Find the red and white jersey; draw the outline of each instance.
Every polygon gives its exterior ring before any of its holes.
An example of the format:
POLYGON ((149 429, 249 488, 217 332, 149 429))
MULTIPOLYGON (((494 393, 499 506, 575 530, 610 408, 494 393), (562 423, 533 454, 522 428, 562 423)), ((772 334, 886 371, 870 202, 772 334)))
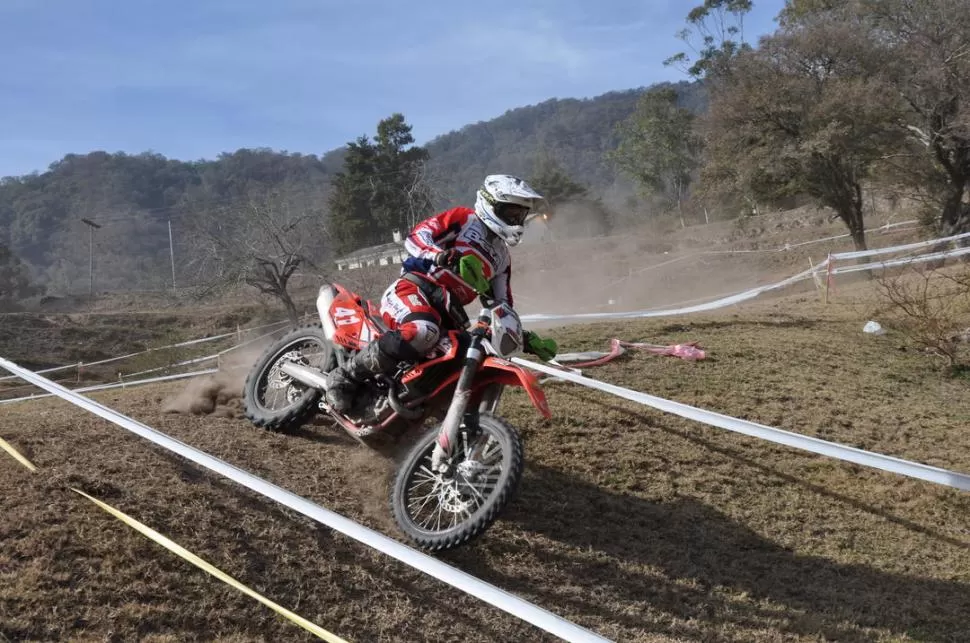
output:
POLYGON ((483 261, 484 274, 491 284, 492 296, 498 300, 507 302, 510 306, 514 305, 510 284, 511 260, 508 247, 502 239, 490 232, 476 215, 473 209, 465 207, 456 207, 433 216, 416 225, 405 241, 405 247, 409 254, 419 259, 433 260, 439 252, 453 248, 457 249, 462 255, 473 254, 483 261))

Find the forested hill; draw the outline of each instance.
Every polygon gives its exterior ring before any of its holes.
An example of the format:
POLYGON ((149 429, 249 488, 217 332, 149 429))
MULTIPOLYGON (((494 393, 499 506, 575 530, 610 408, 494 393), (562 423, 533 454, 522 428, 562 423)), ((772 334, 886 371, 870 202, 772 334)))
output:
MULTIPOLYGON (((644 89, 611 92, 589 99, 552 99, 536 105, 514 109, 495 119, 470 125, 436 138, 426 145, 431 157, 430 165, 444 195, 451 200, 466 200, 486 174, 496 172, 511 173, 529 176, 538 157, 543 154, 556 161, 571 178, 589 187, 592 196, 600 196, 617 180, 617 171, 605 160, 605 154, 617 146, 616 124, 631 115, 644 89)), ((682 105, 698 113, 706 108, 706 96, 699 84, 682 82, 674 85, 662 84, 653 87, 671 86, 677 90, 682 105)))
MULTIPOLYGON (((243 196, 278 191, 299 195, 300 200, 325 204, 333 175, 342 169, 345 147, 318 155, 286 153, 264 149, 245 149, 219 155, 215 160, 179 161, 149 152, 138 154, 95 152, 67 155, 44 172, 0 179, 0 247, 12 250, 11 261, 21 258, 36 279, 58 291, 76 291, 85 284, 89 230, 80 220, 86 218, 102 224, 96 235, 101 265, 108 269, 99 282, 105 288, 156 287, 165 274, 152 266, 165 264, 168 253, 167 225, 171 219, 178 244, 179 220, 201 211, 238 206, 243 196)), ((642 90, 612 92, 590 99, 554 99, 532 106, 514 109, 493 120, 472 124, 428 142, 431 174, 442 202, 466 202, 485 173, 510 172, 528 176, 541 154, 555 160, 571 178, 590 187, 590 196, 601 196, 614 182, 617 172, 604 161, 604 153, 616 146, 614 127, 634 110, 642 90)), ((684 104, 701 110, 704 95, 695 84, 677 84, 684 104)))

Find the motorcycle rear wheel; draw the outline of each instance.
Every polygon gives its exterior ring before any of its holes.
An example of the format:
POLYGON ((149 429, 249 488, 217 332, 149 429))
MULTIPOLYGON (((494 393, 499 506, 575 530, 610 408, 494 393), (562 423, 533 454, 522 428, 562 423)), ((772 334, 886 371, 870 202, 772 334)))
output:
POLYGON ((304 365, 314 367, 325 373, 336 367, 336 357, 333 347, 319 324, 310 324, 291 331, 265 350, 251 370, 244 385, 245 416, 256 426, 269 430, 283 432, 294 431, 311 419, 316 412, 323 391, 305 386, 279 371, 279 364, 285 360, 291 360, 304 365))
POLYGON ((457 547, 478 537, 494 523, 500 513, 517 492, 524 466, 523 443, 517 430, 499 417, 483 413, 480 417, 480 430, 477 436, 464 428, 460 430, 448 475, 431 471, 431 457, 439 431, 433 430, 422 436, 412 447, 400 465, 396 476, 391 499, 392 510, 398 526, 414 544, 427 551, 443 551, 457 547))

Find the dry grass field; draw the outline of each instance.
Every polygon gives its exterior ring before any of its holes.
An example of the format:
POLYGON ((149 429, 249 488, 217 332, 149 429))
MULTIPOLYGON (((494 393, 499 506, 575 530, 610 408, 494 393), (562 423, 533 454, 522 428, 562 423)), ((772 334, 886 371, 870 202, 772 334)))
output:
MULTIPOLYGON (((526 438, 526 472, 519 495, 485 537, 463 549, 440 555, 447 562, 617 641, 970 641, 970 494, 806 453, 685 420, 564 382, 545 384, 554 418, 543 421, 518 391, 507 394, 500 410, 526 438)), ((303 630, 166 551, 68 490, 76 486, 146 523, 273 600, 351 641, 547 641, 555 638, 166 452, 63 401, 39 401, 0 406, 0 435, 38 466, 34 474, 0 453, 0 641, 312 641, 303 630)), ((564 350, 604 350, 610 338, 665 344, 695 340, 708 351, 708 359, 694 363, 635 352, 586 374, 621 386, 816 437, 949 469, 970 473, 970 382, 943 371, 940 361, 912 348, 893 329, 878 338, 860 332, 872 305, 870 285, 845 282, 825 306, 811 285, 720 311, 680 317, 548 328, 564 350)), ((260 431, 241 418, 232 390, 224 391, 214 413, 170 412, 173 398, 201 391, 199 381, 108 391, 91 396, 135 419, 397 539, 387 501, 393 462, 374 455, 323 421, 290 436, 260 431)), ((696 290, 760 285, 808 266, 804 257, 773 255, 731 280, 723 262, 714 280, 696 290)), ((694 273, 681 270, 652 282, 639 301, 661 305, 679 299, 664 283, 686 292, 694 273)), ((525 298, 546 296, 532 270, 522 279, 525 298)))

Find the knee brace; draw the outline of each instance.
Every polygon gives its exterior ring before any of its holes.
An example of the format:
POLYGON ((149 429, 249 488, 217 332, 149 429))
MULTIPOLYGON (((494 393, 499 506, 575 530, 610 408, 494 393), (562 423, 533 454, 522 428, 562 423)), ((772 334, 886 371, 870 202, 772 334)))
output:
POLYGON ((428 320, 415 320, 400 325, 396 330, 382 334, 378 341, 380 349, 386 354, 400 361, 417 362, 437 343, 440 333, 439 327, 435 322, 428 320))
POLYGON ((407 331, 412 329, 402 328, 382 334, 378 341, 378 346, 382 353, 398 361, 411 362, 418 362, 428 350, 436 344, 438 335, 436 324, 433 331, 417 332, 413 335, 407 331), (427 339, 432 333, 434 342, 427 339), (412 337, 411 342, 406 338, 410 335, 412 337))
POLYGON ((419 355, 424 355, 436 345, 440 336, 440 328, 438 324, 433 321, 421 319, 409 322, 403 325, 401 329, 403 338, 419 355))

